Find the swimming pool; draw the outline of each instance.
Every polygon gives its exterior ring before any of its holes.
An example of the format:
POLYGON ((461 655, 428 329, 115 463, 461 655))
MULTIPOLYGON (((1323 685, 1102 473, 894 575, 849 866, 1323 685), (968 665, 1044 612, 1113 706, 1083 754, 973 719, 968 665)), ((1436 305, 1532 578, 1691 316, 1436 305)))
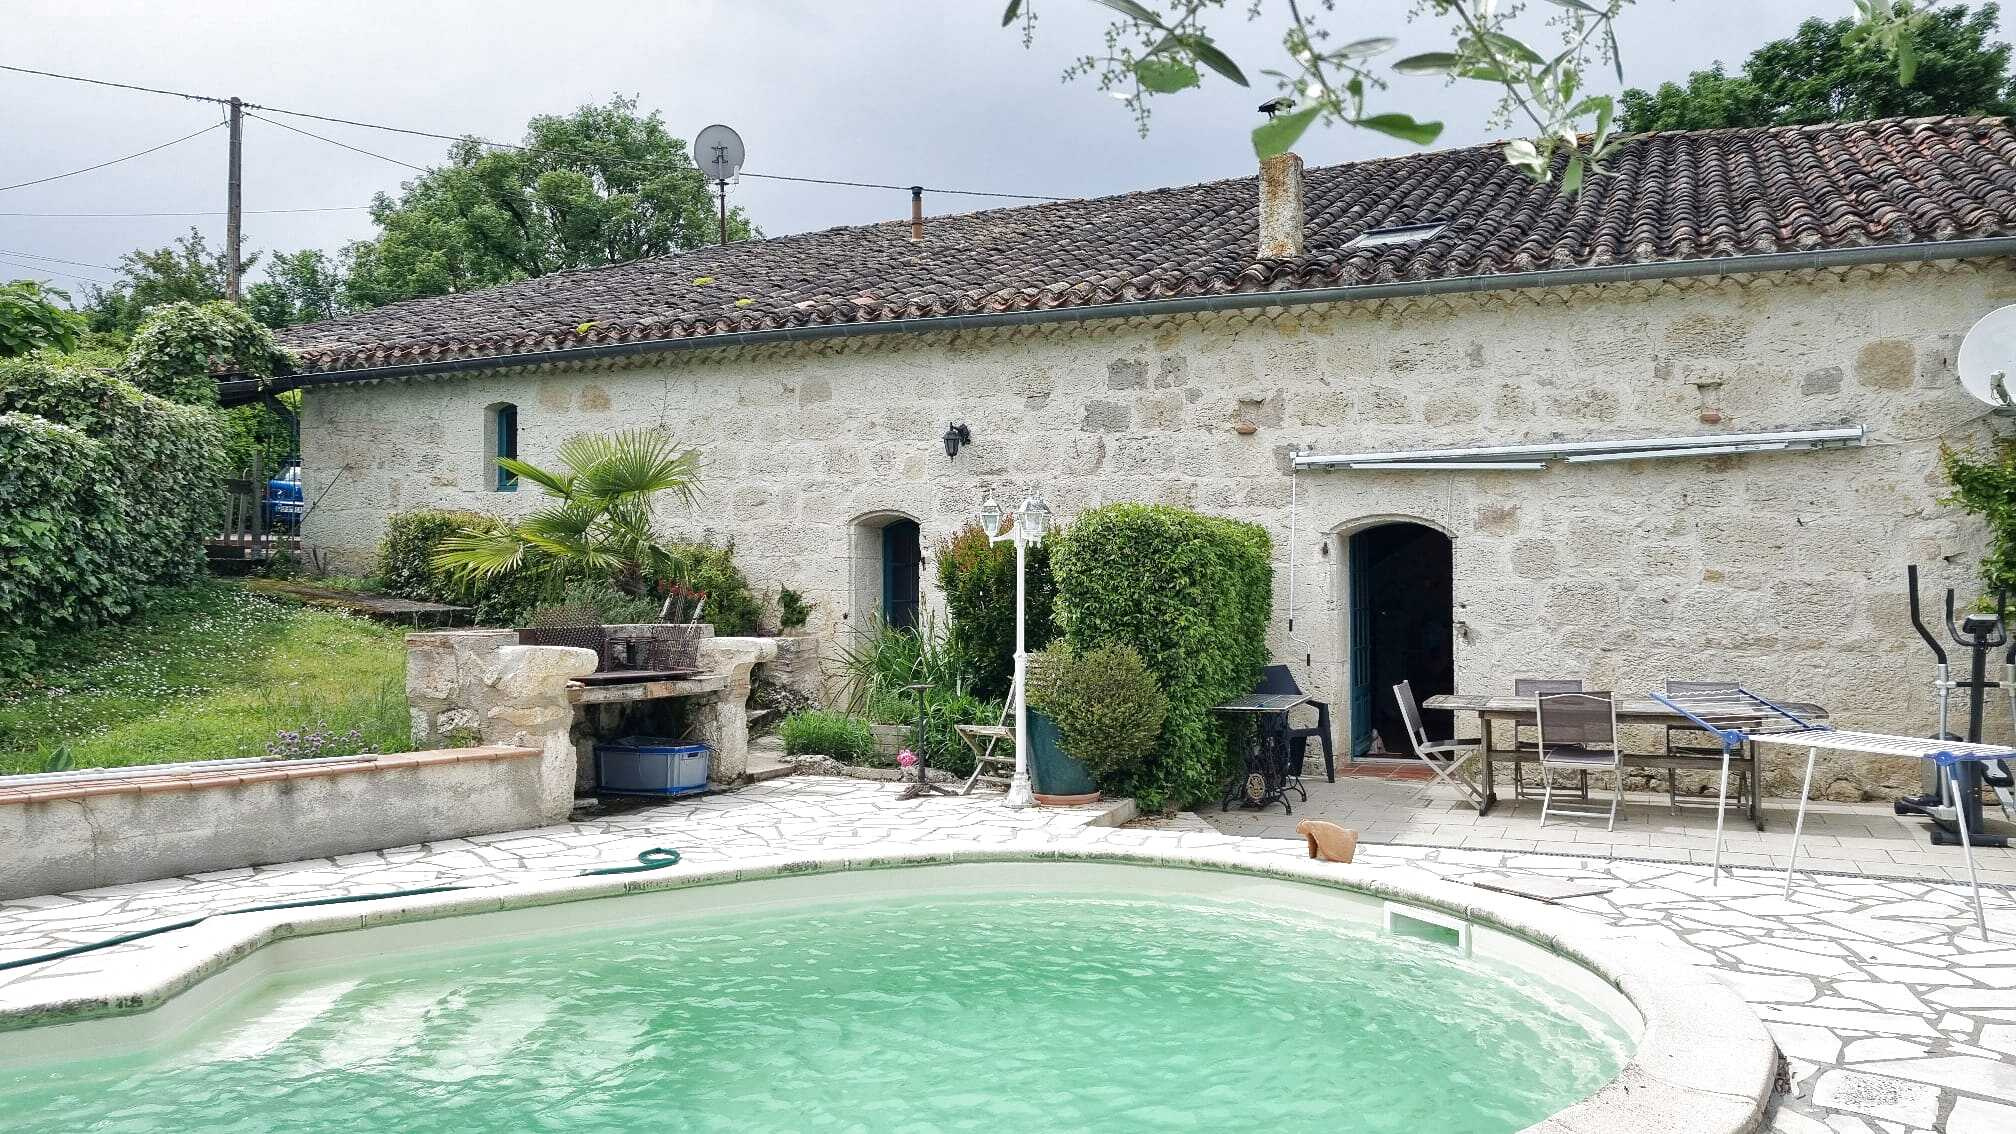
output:
POLYGON ((991 861, 778 877, 284 939, 146 1016, 0 1034, 0 1108, 10 1131, 367 1130, 407 1131, 705 1129, 1227 1129, 1494 1132, 1518 1130, 1571 1106, 1615 1079, 1640 1045, 1641 1015, 1605 978, 1521 936, 1386 897, 1239 874, 1128 863, 991 861))

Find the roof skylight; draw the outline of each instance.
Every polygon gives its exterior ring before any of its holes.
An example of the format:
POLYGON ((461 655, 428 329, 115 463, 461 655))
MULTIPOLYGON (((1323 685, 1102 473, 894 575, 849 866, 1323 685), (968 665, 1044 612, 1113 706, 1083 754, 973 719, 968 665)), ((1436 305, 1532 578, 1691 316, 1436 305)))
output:
POLYGON ((1371 229, 1354 238, 1345 245, 1346 249, 1384 246, 1419 242, 1436 236, 1447 227, 1447 222, 1426 223, 1371 229))

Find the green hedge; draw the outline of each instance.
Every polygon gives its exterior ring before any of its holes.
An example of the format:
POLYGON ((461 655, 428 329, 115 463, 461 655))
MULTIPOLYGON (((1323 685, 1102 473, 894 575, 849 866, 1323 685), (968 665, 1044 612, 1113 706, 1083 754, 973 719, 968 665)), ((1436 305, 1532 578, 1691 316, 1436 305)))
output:
POLYGON ((433 566, 432 560, 439 541, 470 528, 485 530, 501 526, 497 518, 470 511, 419 509, 392 515, 379 547, 376 574, 379 586, 386 593, 412 599, 471 607, 474 621, 479 625, 502 626, 522 625, 531 608, 557 599, 544 582, 522 574, 477 581, 455 579, 433 566))
POLYGON ((10 631, 0 638, 0 674, 17 674, 31 667, 40 641, 53 634, 84 629, 131 614, 151 587, 187 583, 204 572, 203 542, 220 527, 222 506, 216 410, 164 401, 104 372, 23 359, 0 363, 0 415, 5 415, 4 437, 0 437, 0 623, 10 631))
POLYGON ((1222 719, 1210 707, 1250 691, 1269 658, 1266 637, 1272 602, 1271 540, 1261 526, 1170 508, 1120 503, 1086 512, 1053 541, 1052 564, 1056 577, 1059 630, 1074 647, 1087 650, 1109 642, 1132 646, 1158 680, 1169 702, 1160 749, 1135 774, 1102 789, 1132 795, 1147 809, 1193 805, 1217 796, 1232 771, 1222 719))
MULTIPOLYGON (((950 646, 963 672, 971 679, 970 691, 983 700, 1006 699, 1012 679, 1012 656, 1015 644, 1015 555, 1010 543, 990 544, 981 528, 973 524, 934 548, 937 575, 951 619, 950 646)), ((1027 649, 1032 652, 1045 648, 1055 635, 1053 608, 1057 591, 1047 545, 1038 545, 1027 552, 1025 590, 1025 632, 1027 649)))

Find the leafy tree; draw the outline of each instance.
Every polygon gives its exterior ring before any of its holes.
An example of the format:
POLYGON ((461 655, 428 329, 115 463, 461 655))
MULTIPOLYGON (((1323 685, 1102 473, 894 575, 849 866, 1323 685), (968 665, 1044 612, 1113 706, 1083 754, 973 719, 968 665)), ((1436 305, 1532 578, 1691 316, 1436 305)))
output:
POLYGON ((1928 12, 1913 32, 1915 64, 1908 76, 1856 20, 1806 20, 1793 36, 1765 44, 1751 55, 1740 73, 1729 75, 1720 64, 1692 74, 1684 86, 1670 82, 1653 91, 1632 88, 1623 94, 1623 123, 1628 132, 1804 124, 1901 116, 1960 115, 2006 115, 2016 111, 2016 82, 2009 73, 2010 46, 1990 41, 1998 26, 1998 5, 1990 3, 1970 11, 1964 4, 1928 12))
POLYGON ((0 359, 19 357, 40 350, 70 351, 77 347, 86 325, 84 318, 51 299, 70 300, 67 292, 46 288, 36 281, 21 280, 0 285, 0 359))
MULTIPOLYGON (((372 208, 381 235, 346 249, 353 266, 344 288, 347 302, 371 307, 407 298, 467 291, 572 268, 609 264, 697 248, 717 240, 717 217, 710 186, 656 112, 639 116, 635 99, 619 97, 560 116, 537 116, 529 122, 522 149, 492 150, 471 139, 453 144, 447 165, 408 181, 397 198, 380 193, 372 208)), ((729 216, 730 239, 746 239, 753 230, 737 208, 729 216)))
MULTIPOLYGON (((1494 125, 1518 124, 1525 134, 1502 147, 1507 162, 1543 183, 1559 175, 1563 191, 1572 193, 1614 145, 1611 130, 1618 106, 1610 96, 1588 94, 1592 71, 1612 70, 1624 79, 1613 25, 1632 0, 1546 0, 1529 16, 1526 4, 1490 0, 1412 0, 1408 19, 1439 28, 1448 38, 1444 49, 1410 56, 1391 65, 1394 73, 1481 82, 1499 98, 1494 125)), ((1443 125, 1377 107, 1389 78, 1371 62, 1397 45, 1393 37, 1366 33, 1361 4, 1348 4, 1343 36, 1332 30, 1338 0, 1292 0, 1280 5, 1253 0, 1235 7, 1250 21, 1267 21, 1278 34, 1283 56, 1276 68, 1263 71, 1284 95, 1267 103, 1271 118, 1253 130, 1253 146, 1261 158, 1283 153, 1316 122, 1350 125, 1425 145, 1439 137, 1443 125)), ((1221 22, 1228 0, 1092 0, 1120 16, 1106 31, 1102 50, 1082 56, 1065 71, 1065 79, 1090 78, 1128 105, 1145 136, 1151 99, 1200 86, 1207 72, 1243 87, 1251 85, 1242 67, 1217 44, 1212 29, 1221 22)), ((1928 18, 1930 0, 1853 0, 1858 38, 1894 66, 1903 84, 1911 82, 1917 31, 1928 18)), ((1020 26, 1025 47, 1034 40, 1036 0, 1008 0, 1001 23, 1020 26)))
MULTIPOLYGON (((121 281, 109 288, 91 288, 85 310, 92 331, 129 335, 138 329, 149 307, 176 302, 205 303, 224 299, 228 274, 228 257, 224 251, 211 251, 202 232, 192 226, 187 236, 176 239, 171 245, 151 250, 141 248, 122 256, 120 263, 121 281)), ((259 257, 257 252, 245 257, 243 268, 249 270, 259 257)))
POLYGON ((245 292, 245 305, 256 320, 269 327, 277 328, 322 321, 344 313, 348 308, 344 295, 344 268, 340 260, 318 250, 309 249, 293 253, 274 252, 268 265, 265 280, 252 285, 245 292))

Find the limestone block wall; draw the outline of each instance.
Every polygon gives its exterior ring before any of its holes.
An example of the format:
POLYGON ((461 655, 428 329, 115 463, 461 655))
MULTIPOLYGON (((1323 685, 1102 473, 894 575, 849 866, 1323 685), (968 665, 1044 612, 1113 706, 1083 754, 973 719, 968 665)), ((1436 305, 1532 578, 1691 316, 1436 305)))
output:
MULTIPOLYGON (((880 597, 871 531, 894 516, 918 520, 926 548, 957 530, 986 493, 1042 492, 1062 516, 1121 499, 1176 504, 1267 524, 1277 543, 1275 654, 1340 706, 1347 704, 1348 533, 1381 520, 1410 519, 1453 537, 1456 685, 1466 691, 1508 690, 1514 675, 1582 676, 1592 688, 1648 689, 1667 677, 1728 677, 1824 704, 1852 726, 1925 733, 1934 719, 1930 658, 1905 620, 1904 565, 1918 562, 1930 587, 1973 591, 1984 530, 1940 501, 1939 445, 1980 445, 2003 428, 1957 387, 1951 365, 1959 337, 1977 317, 2016 298, 2009 268, 1995 262, 1610 286, 928 336, 877 336, 798 346, 686 353, 636 363, 314 389, 307 396, 303 430, 310 539, 351 564, 368 556, 392 511, 430 505, 515 513, 538 506, 538 494, 488 492, 483 411, 501 400, 520 406, 520 453, 536 463, 572 433, 660 424, 703 452, 705 499, 670 523, 683 534, 736 540, 738 558, 760 587, 790 586, 816 602, 809 630, 832 639, 873 618, 880 597), (1289 473, 1288 453, 1750 430, 1844 423, 1867 425, 1869 446, 1831 452, 1556 467, 1540 473, 1289 473), (969 423, 975 442, 948 461, 938 439, 950 421, 969 423)), ((1820 781, 1832 796, 1888 795, 1915 782, 1915 768, 1840 761, 1820 781)), ((1997 704, 1989 729, 2007 737, 2009 714, 1997 704)))

